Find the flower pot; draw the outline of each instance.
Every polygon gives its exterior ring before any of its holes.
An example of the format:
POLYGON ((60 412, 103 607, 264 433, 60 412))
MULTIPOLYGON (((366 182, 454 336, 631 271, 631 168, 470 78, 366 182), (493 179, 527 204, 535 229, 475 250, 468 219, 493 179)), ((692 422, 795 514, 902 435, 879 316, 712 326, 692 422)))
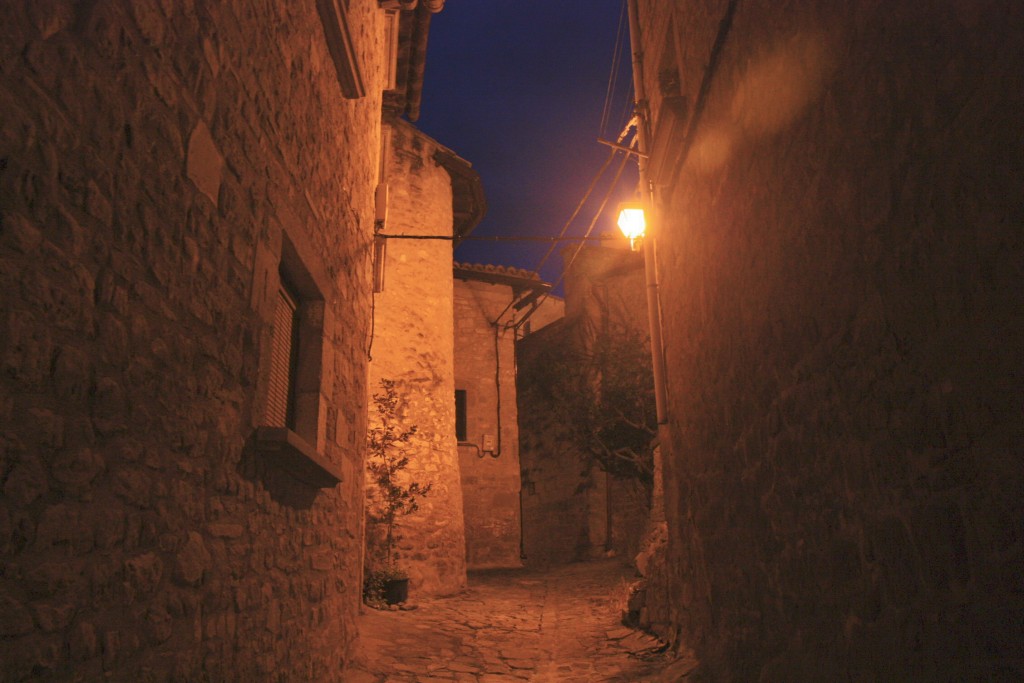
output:
POLYGON ((388 605, 392 605, 406 602, 408 595, 408 578, 390 579, 384 582, 384 599, 388 605))

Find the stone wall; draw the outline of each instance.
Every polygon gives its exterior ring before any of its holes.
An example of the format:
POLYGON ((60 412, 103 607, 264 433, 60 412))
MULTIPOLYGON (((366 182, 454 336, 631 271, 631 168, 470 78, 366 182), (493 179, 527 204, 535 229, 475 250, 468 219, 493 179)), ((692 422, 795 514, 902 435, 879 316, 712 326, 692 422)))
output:
POLYGON ((625 480, 609 477, 606 495, 611 511, 610 538, 605 544, 617 554, 632 560, 640 549, 650 518, 651 509, 650 496, 645 488, 633 481, 625 480))
MULTIPOLYGON (((379 391, 380 378, 393 379, 405 403, 403 418, 419 430, 411 441, 409 475, 415 481, 434 485, 429 495, 421 501, 419 511, 400 520, 399 565, 410 573, 413 594, 451 594, 465 587, 466 578, 465 545, 459 463, 454 431, 454 377, 452 241, 436 240, 388 239, 386 253, 384 290, 376 295, 370 383, 371 392, 379 391)), ((452 178, 432 157, 441 146, 409 124, 397 119, 388 123, 391 130, 385 177, 391 191, 386 233, 398 235, 452 235, 452 178)))
POLYGON ((563 298, 549 293, 548 295, 542 298, 537 308, 530 316, 520 329, 520 335, 525 336, 542 329, 546 326, 563 318, 565 314, 565 303, 563 298))
POLYGON ((343 100, 314 3, 57 2, 4 2, 0 8, 0 211, 0 360, 0 678, 7 680, 199 681, 337 680, 355 635, 359 573, 366 353, 369 313, 369 250, 379 138, 382 19, 372 0, 352 0, 349 17, 369 96, 343 100), (323 290, 317 320, 322 380, 312 390, 307 438, 343 482, 321 490, 300 482, 252 449, 254 428, 262 423, 270 332, 267 298, 274 296, 284 250, 297 257, 323 290))
POLYGON ((513 320, 516 311, 508 306, 514 300, 511 286, 459 278, 455 280, 455 388, 467 391, 467 444, 459 447, 466 539, 467 564, 470 569, 520 567, 520 479, 519 438, 516 397, 515 330, 504 326, 513 320))
POLYGON ((575 446, 557 412, 551 409, 554 398, 549 386, 555 379, 548 370, 548 364, 545 360, 546 350, 565 343, 568 327, 565 320, 552 323, 524 338, 517 346, 518 387, 524 561, 529 566, 567 563, 587 557, 590 552, 587 497, 581 488, 585 483, 583 456, 575 446))
POLYGON ((646 334, 647 324, 641 256, 622 249, 589 246, 577 255, 566 278, 565 318, 523 338, 518 351, 521 458, 523 475, 523 537, 527 564, 536 565, 570 562, 612 551, 631 557, 637 551, 648 520, 649 505, 646 495, 629 481, 620 481, 589 465, 577 437, 566 427, 564 414, 560 412, 557 363, 586 357, 600 336, 608 333, 610 325, 619 325, 646 334))
MULTIPOLYGON (((673 591, 672 618, 684 645, 698 649, 707 680, 1019 680, 1024 673, 1021 594, 1024 401, 1020 379, 1024 370, 1024 232, 1021 195, 1024 5, 1003 2, 911 3, 861 2, 739 3, 684 167, 658 195, 663 218, 659 251, 669 383, 670 450, 664 461, 673 591)), ((659 82, 671 82, 668 66, 675 65, 691 112, 701 110, 698 94, 727 3, 640 1, 645 74, 653 111, 660 111, 659 82)))

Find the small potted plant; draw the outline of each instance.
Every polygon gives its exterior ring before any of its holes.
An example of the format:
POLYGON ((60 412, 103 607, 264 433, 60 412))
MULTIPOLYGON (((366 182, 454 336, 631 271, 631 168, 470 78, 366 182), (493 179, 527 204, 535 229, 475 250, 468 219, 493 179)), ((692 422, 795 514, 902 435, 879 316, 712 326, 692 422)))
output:
POLYGON ((364 584, 364 598, 367 604, 376 607, 405 603, 408 595, 408 575, 396 565, 396 547, 400 538, 396 531, 400 518, 418 511, 420 499, 428 494, 433 485, 410 481, 402 473, 409 465, 409 458, 406 452, 410 439, 417 431, 416 425, 404 428, 400 425, 398 396, 394 380, 382 379, 380 383, 383 391, 373 396, 379 423, 368 431, 367 469, 370 482, 367 495, 367 518, 372 528, 367 537, 369 562, 373 568, 367 572, 364 584))

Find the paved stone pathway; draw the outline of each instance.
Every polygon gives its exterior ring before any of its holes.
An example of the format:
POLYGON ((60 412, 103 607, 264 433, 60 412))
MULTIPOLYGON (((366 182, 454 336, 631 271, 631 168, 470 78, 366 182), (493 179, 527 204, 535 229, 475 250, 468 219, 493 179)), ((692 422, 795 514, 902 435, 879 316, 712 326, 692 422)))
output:
POLYGON ((517 570, 471 574, 467 591, 455 597, 423 600, 414 611, 389 612, 367 609, 360 621, 361 634, 359 668, 346 673, 346 683, 425 683, 456 681, 486 683, 534 681, 539 683, 662 682, 682 680, 678 664, 666 672, 669 663, 663 656, 651 654, 659 641, 647 635, 621 626, 619 620, 633 572, 619 558, 567 565, 544 571, 517 570))

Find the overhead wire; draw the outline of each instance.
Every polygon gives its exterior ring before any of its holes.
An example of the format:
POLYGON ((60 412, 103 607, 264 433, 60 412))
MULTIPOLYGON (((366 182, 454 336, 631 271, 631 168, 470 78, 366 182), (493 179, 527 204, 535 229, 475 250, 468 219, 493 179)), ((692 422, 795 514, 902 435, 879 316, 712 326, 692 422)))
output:
MULTIPOLYGON (((623 58, 629 38, 628 27, 628 0, 622 0, 622 12, 620 16, 620 32, 617 37, 616 54, 612 67, 614 74, 615 82, 618 83, 625 63, 627 70, 632 60, 624 62, 623 58)), ((616 98, 622 98, 622 110, 618 121, 619 125, 628 125, 626 122, 638 114, 634 110, 633 83, 631 75, 622 81, 623 85, 621 93, 611 92, 608 97, 606 104, 610 116, 616 98)), ((628 49, 632 50, 631 44, 628 49)))
MULTIPOLYGON (((535 308, 540 306, 562 282, 582 249, 586 240, 590 238, 592 232, 602 214, 608 202, 615 190, 619 180, 629 160, 629 154, 623 154, 621 162, 610 185, 604 195, 599 206, 592 219, 583 238, 579 243, 569 260, 564 266, 558 279, 538 299, 535 308)), ((612 150, 612 156, 619 153, 617 150, 612 150)), ((514 325, 518 328, 522 321, 520 321, 514 325)))
MULTIPOLYGON (((620 178, 629 160, 629 154, 623 154, 621 162, 616 173, 590 223, 584 236, 585 239, 589 238, 598 220, 604 212, 606 205, 613 194, 620 178)), ((583 247, 582 241, 576 247, 576 248, 558 279, 552 286, 552 290, 558 287, 576 259, 583 247)))
MULTIPOLYGON (((623 0, 620 14, 607 90, 605 98, 599 132, 602 137, 606 133, 616 94, 615 91, 621 66, 623 53, 627 35, 627 2, 623 0)), ((606 170, 613 160, 617 151, 614 147, 591 182, 583 196, 555 239, 540 260, 534 271, 539 273, 553 253, 558 241, 568 241, 565 234, 577 217, 606 170)), ((620 143, 626 136, 631 123, 627 123, 617 139, 620 143)), ((631 99, 627 97, 627 103, 631 103, 631 99)), ((627 114, 631 116, 631 112, 627 108, 627 114)))
MULTIPOLYGON (((545 252, 534 271, 539 273, 554 252, 558 243, 562 241, 578 241, 578 246, 555 283, 540 299, 538 306, 562 282, 566 273, 578 255, 584 243, 591 238, 591 234, 615 189, 629 158, 629 153, 625 153, 618 169, 588 227, 584 237, 571 239, 565 237, 566 232, 576 219, 619 150, 613 147, 608 156, 588 186, 583 196, 562 228, 556 238, 547 238, 552 240, 551 246, 545 252)), ((620 13, 608 82, 599 129, 599 138, 606 134, 616 100, 623 55, 626 48, 628 33, 628 23, 627 0, 622 0, 622 8, 620 13)), ((627 122, 616 138, 620 143, 626 138, 633 123, 632 100, 627 91, 633 87, 630 81, 627 86, 626 106, 622 119, 627 122)), ((634 140, 630 146, 636 145, 634 140)))
POLYGON ((587 238, 579 236, 560 236, 556 237, 544 236, 489 235, 485 236, 466 235, 462 236, 454 235, 426 235, 404 234, 377 233, 377 237, 388 239, 401 239, 427 241, 460 241, 513 242, 575 242, 585 239, 595 239, 602 240, 610 238, 602 236, 587 238))
POLYGON ((623 0, 618 23, 610 73, 606 93, 599 130, 602 135, 606 134, 621 65, 623 47, 625 43, 626 9, 626 0, 623 0))
MULTIPOLYGON (((576 218, 593 191, 601 177, 612 161, 614 157, 618 152, 612 149, 608 157, 597 173, 591 181, 586 191, 569 218, 563 226, 558 235, 559 239, 563 238, 568 229, 576 218)), ((553 252, 558 242, 553 242, 540 261, 534 271, 539 273, 553 252)))
POLYGON ((718 30, 702 79, 694 107, 682 145, 676 169, 681 168, 686 162, 695 138, 697 129, 701 120, 712 83, 714 79, 726 41, 729 35, 737 8, 740 0, 730 0, 723 17, 720 21, 718 30))

